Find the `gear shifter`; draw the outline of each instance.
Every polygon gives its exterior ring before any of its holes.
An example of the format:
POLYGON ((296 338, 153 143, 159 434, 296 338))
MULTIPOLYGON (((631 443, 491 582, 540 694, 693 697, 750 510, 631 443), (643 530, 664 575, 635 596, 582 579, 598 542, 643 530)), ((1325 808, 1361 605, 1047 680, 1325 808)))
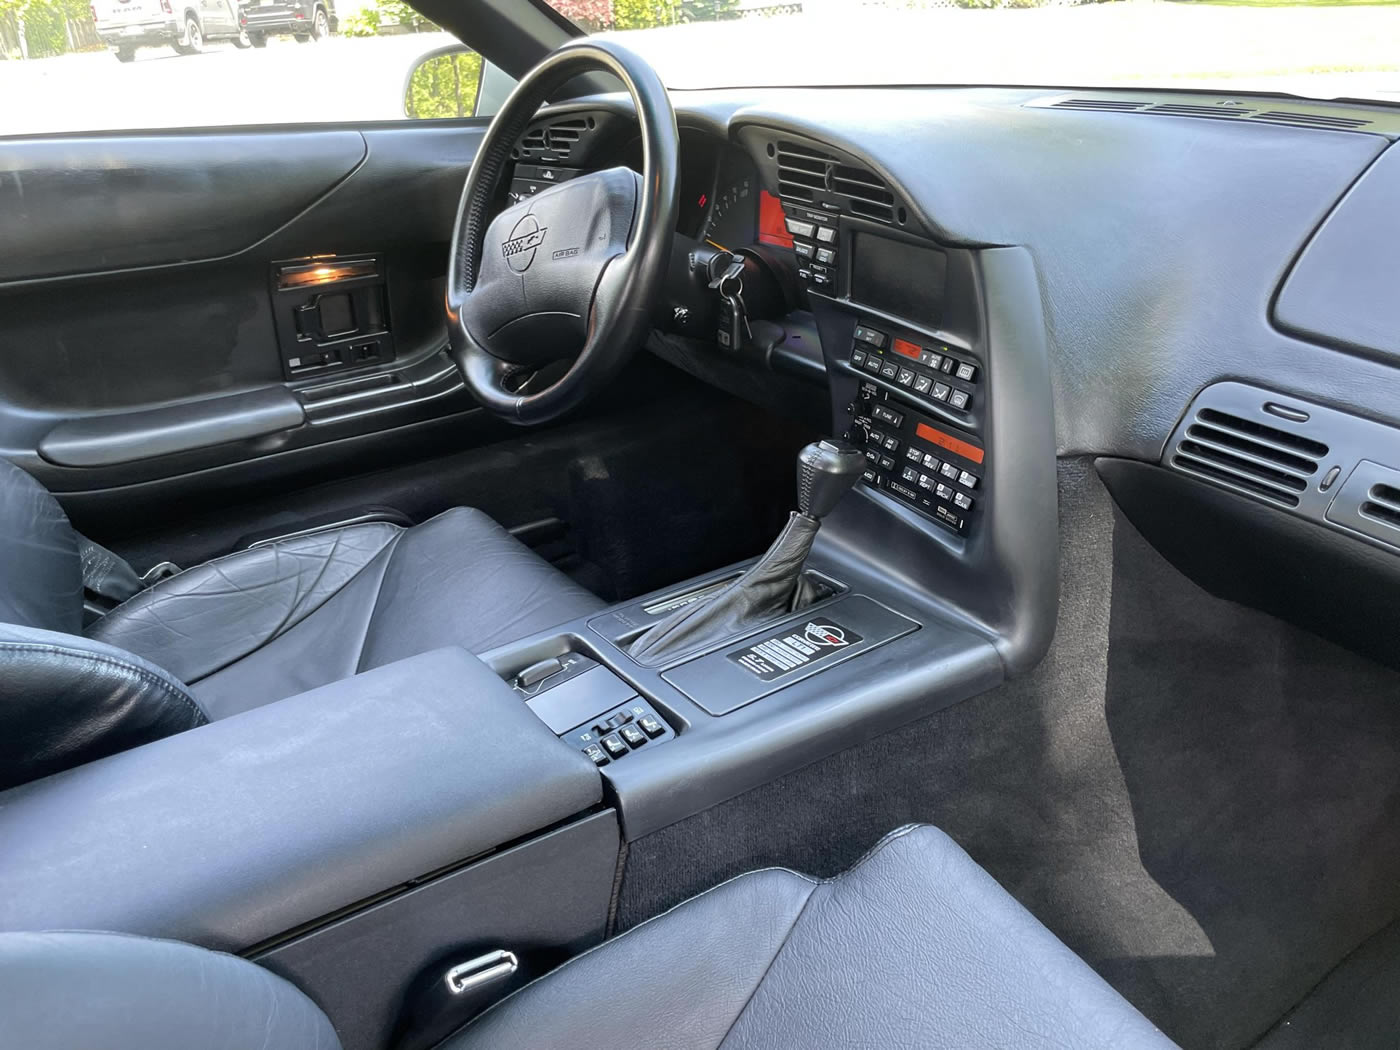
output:
POLYGON ((758 562, 712 598, 683 607, 647 630, 630 644, 629 654, 641 663, 656 663, 669 655, 698 648, 710 643, 744 635, 748 630, 781 615, 804 608, 825 595, 823 586, 802 571, 821 521, 853 485, 864 469, 864 456, 855 446, 833 439, 825 439, 805 446, 797 457, 798 512, 792 513, 784 530, 758 562))

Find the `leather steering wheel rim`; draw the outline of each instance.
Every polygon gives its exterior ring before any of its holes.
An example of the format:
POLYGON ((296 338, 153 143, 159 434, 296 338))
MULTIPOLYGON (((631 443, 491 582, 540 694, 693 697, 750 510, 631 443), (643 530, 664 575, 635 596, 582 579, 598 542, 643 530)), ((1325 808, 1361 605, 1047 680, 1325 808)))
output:
POLYGON ((473 396, 492 413, 519 424, 543 423, 567 412, 607 384, 646 338, 668 269, 679 204, 679 136, 674 112, 666 89, 653 69, 635 53, 612 41, 580 39, 555 50, 523 78, 489 126, 466 180, 454 227, 447 282, 446 304, 451 354, 473 396), (625 249, 604 262, 587 312, 585 342, 565 374, 547 388, 533 393, 514 393, 509 385, 527 370, 490 352, 489 337, 469 330, 466 308, 477 284, 485 248, 483 243, 513 148, 544 102, 570 80, 585 72, 610 72, 624 83, 633 101, 641 131, 644 174, 625 249))

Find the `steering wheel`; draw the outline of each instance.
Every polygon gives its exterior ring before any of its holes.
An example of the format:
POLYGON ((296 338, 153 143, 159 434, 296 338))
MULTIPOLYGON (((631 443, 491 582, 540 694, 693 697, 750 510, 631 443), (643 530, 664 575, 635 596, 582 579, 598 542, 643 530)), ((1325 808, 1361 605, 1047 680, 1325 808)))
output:
POLYGON ((578 40, 555 50, 522 79, 491 123, 467 177, 454 227, 446 300, 452 354, 471 392, 486 409, 517 424, 539 424, 565 413, 605 385, 646 338, 669 263, 678 207, 679 143, 675 115, 666 91, 655 71, 635 53, 611 41, 578 40), (644 174, 621 167, 590 173, 553 186, 490 217, 514 146, 543 103, 576 75, 599 71, 611 72, 623 82, 632 97, 641 129, 644 174), (573 359, 564 374, 541 389, 532 389, 545 366, 573 359))

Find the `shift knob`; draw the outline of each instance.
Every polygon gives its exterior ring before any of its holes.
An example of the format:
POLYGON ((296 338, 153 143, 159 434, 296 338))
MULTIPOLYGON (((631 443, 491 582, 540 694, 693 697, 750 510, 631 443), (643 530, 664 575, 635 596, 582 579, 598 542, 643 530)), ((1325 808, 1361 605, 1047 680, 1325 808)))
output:
POLYGON ((865 457, 859 449, 852 445, 836 439, 824 439, 805 446, 798 454, 797 482, 799 512, 813 518, 820 519, 830 512, 839 500, 854 484, 861 475, 865 465, 865 457))

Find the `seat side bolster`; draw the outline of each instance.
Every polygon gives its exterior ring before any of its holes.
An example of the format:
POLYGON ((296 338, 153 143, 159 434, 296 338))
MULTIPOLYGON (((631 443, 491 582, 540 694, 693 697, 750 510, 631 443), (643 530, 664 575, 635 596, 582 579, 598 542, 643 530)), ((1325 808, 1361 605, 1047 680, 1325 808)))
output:
POLYGON ((0 985, 6 989, 6 1044, 33 1050, 65 1050, 80 1046, 88 1050, 181 1050, 195 1046, 205 1050, 339 1050, 339 1042, 327 1018, 303 993, 281 978, 246 960, 179 942, 119 934, 80 932, 0 933, 0 985))
POLYGON ((370 523, 285 539, 266 547, 248 549, 196 566, 143 591, 89 627, 87 636, 128 650, 162 666, 192 684, 245 657, 311 615, 346 586, 404 533, 397 525, 370 523))
POLYGON ((722 1045, 727 1050, 787 1045, 963 1047, 984 1046, 1170 1049, 1175 1045, 1034 918, 942 831, 922 824, 894 831, 847 873, 821 884, 746 1010, 722 1045))
POLYGON ((482 1050, 505 1047, 567 1047, 587 1044, 585 1033, 607 1033, 607 1045, 615 1050, 647 1050, 664 1045, 670 1050, 716 1050, 757 988, 808 901, 815 882, 783 869, 769 869, 738 876, 577 957, 500 1002, 465 1029, 443 1042, 438 1050, 482 1050))
POLYGON ((208 717, 185 685, 161 668, 112 646, 78 636, 0 623, 0 791, 207 723, 208 717))

